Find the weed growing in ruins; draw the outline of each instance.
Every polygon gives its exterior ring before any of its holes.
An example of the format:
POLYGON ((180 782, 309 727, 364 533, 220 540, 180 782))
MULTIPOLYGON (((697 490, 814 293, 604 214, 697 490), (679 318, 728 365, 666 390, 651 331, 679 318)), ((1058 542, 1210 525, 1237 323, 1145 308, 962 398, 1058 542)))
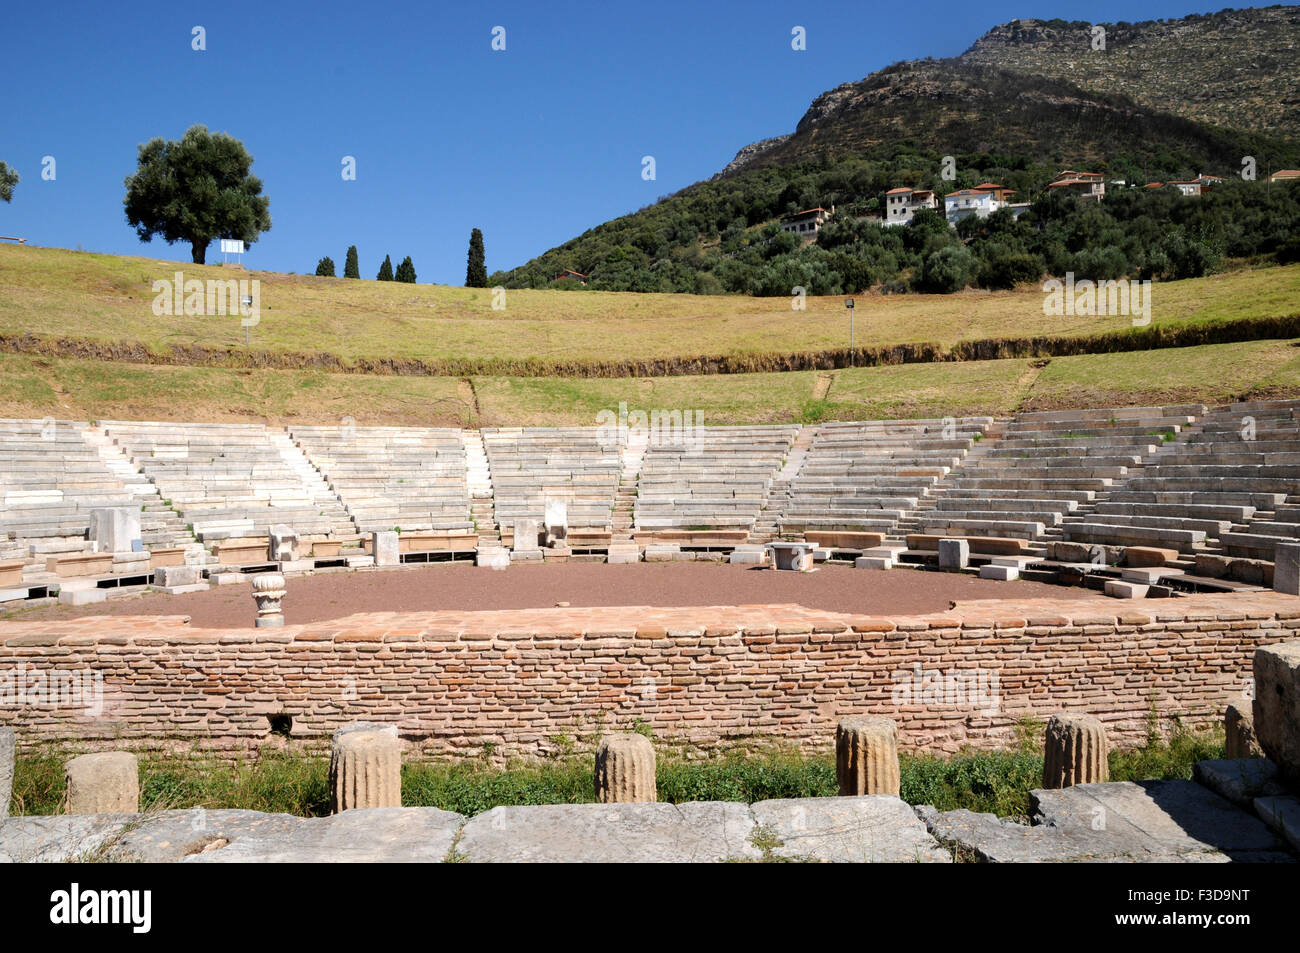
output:
POLYGON ((1176 719, 1167 739, 1162 739, 1158 731, 1153 735, 1149 734, 1147 742, 1142 747, 1126 750, 1112 751, 1109 758, 1110 777, 1112 781, 1155 779, 1191 779, 1194 764, 1199 761, 1224 758, 1224 733, 1221 724, 1210 731, 1199 733, 1191 732, 1176 719))
POLYGON ((1042 759, 1040 754, 1021 750, 1013 752, 981 752, 948 759, 930 756, 900 758, 901 798, 911 804, 931 804, 941 811, 965 808, 980 813, 994 813, 999 816, 1025 818, 1029 810, 1029 791, 1040 786, 1042 778, 1042 759))
MULTIPOLYGON (((193 757, 142 761, 140 806, 146 811, 169 809, 245 809, 302 816, 324 816, 329 812, 328 759, 276 752, 237 766, 193 757)), ((485 760, 404 764, 402 771, 402 804, 409 806, 432 806, 470 816, 498 806, 587 803, 594 799, 591 757, 575 755, 546 762, 495 767, 485 760)), ((941 811, 963 809, 1024 819, 1029 810, 1029 794, 1042 780, 1042 724, 1027 718, 1018 723, 1015 747, 1005 751, 967 752, 950 757, 904 755, 900 758, 901 798, 911 804, 929 804, 941 811)), ((832 797, 839 793, 832 757, 782 750, 759 754, 732 753, 702 761, 661 758, 656 774, 660 802, 712 801, 754 802, 768 799, 832 797)), ((1195 734, 1176 722, 1166 739, 1157 731, 1136 749, 1112 751, 1108 762, 1112 781, 1190 778, 1195 762, 1223 757, 1223 729, 1195 734)), ((60 814, 64 792, 64 764, 75 752, 52 748, 17 758, 11 814, 60 814)))

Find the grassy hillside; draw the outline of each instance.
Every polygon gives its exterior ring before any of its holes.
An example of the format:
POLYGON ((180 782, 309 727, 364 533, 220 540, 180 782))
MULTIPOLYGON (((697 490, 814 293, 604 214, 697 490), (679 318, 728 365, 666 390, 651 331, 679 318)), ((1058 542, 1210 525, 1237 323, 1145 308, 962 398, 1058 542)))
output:
POLYGON ((24 417, 225 420, 338 424, 346 416, 361 424, 399 424, 429 426, 596 425, 596 413, 626 401, 631 408, 701 410, 705 424, 786 422, 1011 413, 1021 410, 1300 396, 1300 339, 1296 339, 1034 360, 1000 360, 802 372, 610 379, 402 377, 296 371, 142 365, 0 353, 0 417, 24 417))
MULTIPOLYGON (((140 363, 204 364, 231 367, 269 366, 313 370, 374 370, 384 373, 492 374, 536 360, 560 377, 618 373, 600 363, 629 360, 662 361, 661 374, 692 369, 673 365, 697 356, 724 355, 759 358, 844 348, 849 339, 849 318, 841 297, 809 297, 806 311, 792 312, 789 299, 532 290, 508 291, 505 311, 492 311, 490 290, 281 275, 33 247, 0 246, 0 348, 57 357, 91 357, 140 363), (151 309, 154 279, 171 279, 178 268, 188 277, 260 279, 262 316, 247 349, 238 317, 155 317, 151 309)), ((1043 292, 1033 285, 1020 290, 942 295, 867 296, 859 299, 853 323, 858 347, 929 343, 945 348, 964 342, 1028 336, 1067 337, 1128 331, 1129 319, 1114 316, 1050 317, 1042 315, 1043 292)), ((1300 311, 1300 264, 1155 284, 1151 327, 1284 316, 1300 311)))
POLYGON ((1144 106, 1217 126, 1265 131, 1290 140, 1300 139, 1300 98, 1294 81, 1300 66, 1300 7, 1278 5, 1265 8, 1228 10, 1174 20, 1098 24, 1106 28, 1106 50, 1092 50, 1092 23, 1022 19, 991 29, 961 57, 962 61, 1071 82, 1080 86, 1117 92, 1144 106))

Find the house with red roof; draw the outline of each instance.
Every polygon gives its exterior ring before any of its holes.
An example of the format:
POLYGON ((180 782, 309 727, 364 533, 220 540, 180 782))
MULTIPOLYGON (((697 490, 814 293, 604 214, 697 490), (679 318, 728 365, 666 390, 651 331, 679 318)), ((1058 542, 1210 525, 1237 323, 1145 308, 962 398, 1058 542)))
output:
POLYGON ((1081 201, 1101 201, 1105 194, 1105 181, 1103 175, 1096 173, 1082 172, 1074 170, 1062 170, 1047 187, 1049 190, 1074 194, 1078 196, 1081 201))
POLYGON ((821 228, 835 212, 833 204, 830 209, 818 207, 802 211, 783 220, 780 225, 780 231, 794 233, 807 240, 815 239, 821 228))

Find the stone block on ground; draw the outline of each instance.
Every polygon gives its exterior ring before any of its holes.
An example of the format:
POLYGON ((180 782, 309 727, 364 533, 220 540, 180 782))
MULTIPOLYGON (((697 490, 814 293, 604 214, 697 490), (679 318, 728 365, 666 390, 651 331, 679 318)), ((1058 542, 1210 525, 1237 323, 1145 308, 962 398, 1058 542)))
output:
POLYGON ((939 568, 946 570, 957 570, 964 569, 969 565, 970 543, 965 539, 941 539, 938 544, 939 568))
POLYGON ((1123 581, 1145 585, 1149 587, 1158 584, 1162 579, 1183 574, 1183 570, 1160 567, 1125 567, 1120 570, 1120 576, 1123 581))
POLYGON ((1156 547, 1130 546, 1124 549, 1124 565, 1130 567, 1157 568, 1178 560, 1180 555, 1177 550, 1156 547))
POLYGON ((1253 719, 1255 735, 1264 753, 1278 768, 1282 779, 1300 790, 1300 640, 1257 648, 1253 661, 1255 692, 1253 703, 1253 719))
POLYGON ((765 565, 767 560, 766 549, 745 547, 736 547, 728 556, 728 563, 735 565, 765 565))
POLYGON ((72 590, 64 588, 59 591, 58 600, 60 604, 76 607, 100 603, 107 600, 107 590, 99 589, 88 589, 72 590))
POLYGON ((102 752, 75 757, 66 764, 66 805, 68 814, 106 814, 121 813, 132 814, 138 812, 139 798, 139 772, 137 756, 128 752, 102 752))
POLYGON ((1275 591, 1292 595, 1300 595, 1300 542, 1286 542, 1277 544, 1274 555, 1274 566, 1273 587, 1275 591))
POLYGON ((651 862, 683 863, 762 859, 762 851, 751 842, 754 825, 746 805, 728 802, 691 802, 676 804, 659 803, 543 805, 492 809, 474 816, 465 824, 457 849, 469 862, 523 862, 590 863, 651 862))
POLYGON ((894 561, 892 557, 888 556, 862 556, 856 558, 854 562, 855 568, 862 569, 888 570, 894 568, 894 561))
POLYGON ((372 533, 372 551, 375 567, 390 567, 400 565, 400 554, 399 535, 391 530, 372 533))
POLYGON ((1019 579, 1020 572, 1018 567, 989 564, 981 566, 979 572, 980 578, 1002 581, 1013 581, 1019 579))
POLYGON ((1123 547, 1106 546, 1099 544, 1070 541, 1050 541, 1048 545, 1048 556, 1055 561, 1079 564, 1115 565, 1122 559, 1123 547), (1099 564, 1097 558, 1101 557, 1099 564))
POLYGON ((1225 735, 1225 759, 1245 759, 1262 757, 1263 753, 1259 745, 1254 729, 1252 707, 1231 704, 1226 707, 1224 719, 1225 735))
POLYGON ((538 522, 532 519, 516 520, 513 529, 513 551, 518 552, 531 552, 539 550, 539 533, 538 522))
POLYGON ((92 509, 89 514, 89 524, 88 537, 95 545, 98 552, 109 553, 139 551, 142 547, 140 510, 126 507, 113 507, 92 509))
POLYGON ((154 584, 158 586, 167 587, 194 586, 202 584, 202 573, 200 567, 180 565, 181 566, 165 566, 154 570, 153 576, 154 584))
POLYGON ((544 518, 543 523, 546 535, 546 546, 551 547, 563 544, 567 537, 567 500, 546 500, 544 504, 544 518))
POLYGON ((911 807, 896 797, 876 794, 872 796, 770 800, 754 803, 751 808, 756 823, 778 843, 772 850, 773 855, 785 858, 850 863, 881 863, 952 862, 951 853, 940 846, 928 832, 911 807))
POLYGON ((504 570, 509 568, 510 562, 510 552, 502 548, 500 549, 479 550, 476 555, 476 566, 497 570, 504 570))
POLYGON ((1116 579, 1107 579, 1104 584, 1104 591, 1106 595, 1116 598, 1135 599, 1146 597, 1151 585, 1116 579))
POLYGON ((606 560, 610 564, 631 564, 638 563, 641 558, 640 550, 635 544, 623 545, 614 544, 608 548, 606 560))

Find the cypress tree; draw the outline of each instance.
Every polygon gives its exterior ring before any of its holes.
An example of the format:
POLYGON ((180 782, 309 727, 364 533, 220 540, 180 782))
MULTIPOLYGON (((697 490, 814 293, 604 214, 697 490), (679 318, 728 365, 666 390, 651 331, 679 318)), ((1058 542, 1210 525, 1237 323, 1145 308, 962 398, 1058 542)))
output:
POLYGON ((482 231, 477 227, 472 230, 469 243, 468 259, 466 281, 466 287, 487 288, 487 273, 485 265, 485 255, 482 231))
POLYGON ((390 281, 394 280, 393 270, 390 257, 386 255, 377 275, 377 280, 382 281, 390 281))
POLYGON ((416 283, 416 274, 411 257, 407 256, 399 265, 394 276, 396 281, 407 283, 416 283))
POLYGON ((335 277, 335 267, 334 263, 330 257, 327 256, 320 259, 315 272, 316 276, 335 277))
POLYGON ((356 246, 352 245, 348 249, 345 262, 344 277, 347 278, 359 279, 359 274, 358 255, 356 246))

